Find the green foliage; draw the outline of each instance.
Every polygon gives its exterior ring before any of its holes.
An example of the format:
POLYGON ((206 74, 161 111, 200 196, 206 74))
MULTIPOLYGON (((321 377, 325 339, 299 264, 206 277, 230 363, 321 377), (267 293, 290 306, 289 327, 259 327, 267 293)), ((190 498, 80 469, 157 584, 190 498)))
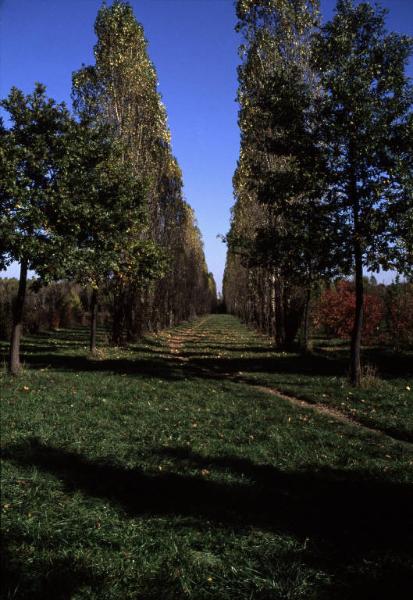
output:
POLYGON ((71 121, 69 113, 63 104, 58 105, 51 99, 47 99, 45 87, 37 83, 34 92, 26 96, 16 88, 12 88, 8 97, 1 101, 1 105, 9 114, 11 125, 9 129, 1 131, 0 163, 1 167, 0 192, 0 216, 1 262, 4 267, 9 260, 27 261, 29 268, 35 270, 46 281, 62 276, 64 272, 65 262, 71 251, 72 221, 63 219, 68 206, 58 192, 58 182, 67 151, 67 134, 71 121))
MULTIPOLYGON (((405 68, 413 47, 413 39, 396 34, 386 34, 383 11, 366 3, 355 5, 352 0, 338 0, 336 17, 326 24, 314 42, 314 65, 319 71, 320 83, 324 92, 320 100, 320 145, 326 154, 328 191, 326 203, 351 234, 340 241, 340 248, 351 257, 355 275, 356 293, 355 315, 352 339, 351 368, 351 379, 354 385, 360 384, 360 348, 363 319, 363 265, 374 271, 381 269, 412 273, 411 232, 406 227, 413 212, 413 164, 412 160, 413 140, 413 89, 405 73, 405 68)), ((331 243, 333 247, 336 241, 333 237, 331 243)))
MULTIPOLYGON (((28 280, 28 285, 23 316, 23 333, 33 334, 59 328, 83 325, 87 322, 89 303, 89 289, 80 287, 77 283, 64 281, 54 282, 42 286, 37 279, 28 280)), ((9 341, 13 323, 12 312, 13 302, 17 292, 18 283, 16 279, 1 278, 0 283, 0 340, 9 341)), ((102 297, 102 307, 107 313, 107 308, 102 297)))
POLYGON ((352 235, 340 241, 341 248, 354 256, 353 239, 357 238, 361 251, 363 264, 376 271, 392 269, 401 272, 411 272, 411 223, 413 207, 413 158, 413 89, 405 73, 405 68, 413 47, 413 40, 406 36, 386 32, 384 18, 386 12, 365 2, 356 5, 350 0, 339 0, 334 19, 325 25, 314 40, 314 62, 324 94, 320 98, 320 143, 326 149, 329 191, 327 201, 352 230, 352 235))
POLYGON ((71 132, 71 151, 67 158, 64 174, 60 183, 60 193, 72 201, 73 209, 70 216, 75 215, 76 240, 77 244, 70 275, 85 284, 98 288, 122 271, 141 268, 139 248, 143 245, 138 235, 144 231, 147 224, 147 216, 144 202, 145 192, 141 182, 122 159, 123 147, 110 128, 85 120, 73 125, 71 132))
POLYGON ((303 327, 307 330, 310 295, 320 281, 341 274, 356 273, 356 297, 353 333, 352 376, 356 384, 360 365, 358 357, 362 326, 363 266, 373 271, 393 269, 410 275, 412 270, 413 168, 413 115, 412 111, 413 89, 404 71, 412 49, 412 40, 405 36, 387 33, 384 26, 384 11, 363 2, 356 5, 350 0, 339 1, 335 18, 320 29, 317 3, 304 0, 289 2, 283 0, 257 1, 241 0, 237 3, 238 29, 245 37, 240 49, 239 86, 241 149, 239 163, 234 177, 235 203, 228 237, 228 256, 223 290, 227 306, 243 318, 270 333, 281 343, 289 322, 296 317, 296 311, 290 311, 295 285, 308 290, 303 327))
MULTIPOLYGON (((239 30, 245 33, 247 44, 244 48, 244 61, 239 70, 240 123, 242 147, 240 161, 234 181, 238 202, 245 202, 243 195, 252 195, 261 206, 258 210, 267 212, 266 218, 256 222, 248 252, 250 265, 272 265, 282 277, 291 280, 295 277, 302 284, 333 271, 335 265, 333 257, 326 253, 328 234, 334 226, 330 215, 323 211, 321 200, 324 189, 324 167, 322 155, 317 145, 317 124, 314 104, 318 93, 314 75, 308 64, 311 33, 316 22, 317 7, 312 2, 301 2, 293 8, 289 2, 256 3, 238 2, 239 30)), ((228 239, 233 250, 243 243, 237 236, 235 226, 228 239)))
MULTIPOLYGON (((132 180, 141 187, 140 206, 127 213, 121 210, 120 216, 130 220, 126 229, 114 225, 117 233, 123 230, 118 247, 116 267, 112 265, 111 287, 115 295, 115 305, 120 309, 114 313, 114 341, 118 344, 123 343, 125 330, 129 340, 138 337, 146 327, 157 328, 205 311, 211 300, 208 288, 207 273, 200 234, 192 220, 187 218, 187 206, 182 197, 182 174, 172 153, 165 109, 158 92, 156 71, 147 54, 147 45, 142 26, 135 18, 131 6, 126 2, 118 1, 109 6, 102 6, 98 13, 95 25, 97 40, 95 48, 95 65, 82 68, 73 75, 73 97, 75 109, 81 118, 96 127, 108 127, 114 136, 120 150, 116 163, 122 178, 132 180)), ((99 273, 108 273, 108 269, 99 268, 99 273)), ((104 235, 103 244, 108 242, 104 235)))
POLYGON ((317 143, 317 116, 315 112, 315 101, 319 92, 314 74, 309 65, 310 37, 318 18, 317 2, 301 1, 293 5, 288 2, 241 2, 237 3, 238 31, 243 32, 244 40, 240 50, 243 61, 239 69, 239 123, 241 131, 241 147, 240 158, 234 178, 234 189, 236 198, 230 232, 227 237, 229 254, 238 255, 241 264, 237 267, 237 259, 228 257, 224 294, 229 307, 234 305, 229 297, 229 287, 234 288, 230 295, 245 297, 245 316, 269 333, 273 333, 281 345, 286 343, 286 330, 294 337, 297 327, 291 325, 299 318, 304 305, 293 286, 309 289, 322 277, 330 276, 337 270, 337 258, 329 249, 329 232, 336 231, 331 215, 323 209, 321 199, 324 192, 324 161, 317 143), (239 278, 239 267, 248 269, 246 278, 239 278))
POLYGON ((154 168, 158 162, 162 147, 169 143, 169 134, 166 127, 166 115, 157 90, 157 79, 155 70, 147 55, 147 46, 142 27, 135 19, 131 6, 127 2, 117 1, 109 7, 103 5, 99 10, 95 24, 95 32, 98 39, 94 51, 96 61, 94 66, 84 67, 73 75, 73 96, 75 109, 79 113, 97 118, 113 126, 124 143, 124 152, 132 167, 142 176, 150 179, 155 176, 154 168))

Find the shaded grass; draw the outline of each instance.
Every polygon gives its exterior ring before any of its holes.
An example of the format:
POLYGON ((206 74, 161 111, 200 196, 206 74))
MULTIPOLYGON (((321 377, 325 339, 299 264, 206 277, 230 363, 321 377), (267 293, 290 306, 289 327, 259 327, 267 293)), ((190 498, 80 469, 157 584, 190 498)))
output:
MULTIPOLYGON (((27 368, 18 380, 1 376, 3 433, 2 446, 3 597, 8 598, 170 598, 223 599, 374 598, 403 597, 403 587, 411 577, 412 477, 413 455, 408 446, 297 407, 223 376, 224 372, 249 380, 286 387, 317 399, 317 390, 342 389, 344 359, 317 356, 314 376, 301 357, 275 354, 267 339, 249 331, 231 317, 219 315, 199 322, 145 340, 127 349, 105 349, 102 360, 89 359, 82 339, 69 332, 29 339, 24 351, 27 368), (169 353, 171 341, 179 337, 184 363, 169 353)), ((394 377, 385 382, 392 389, 401 381, 394 377)), ((392 406, 397 422, 400 405, 392 406)))

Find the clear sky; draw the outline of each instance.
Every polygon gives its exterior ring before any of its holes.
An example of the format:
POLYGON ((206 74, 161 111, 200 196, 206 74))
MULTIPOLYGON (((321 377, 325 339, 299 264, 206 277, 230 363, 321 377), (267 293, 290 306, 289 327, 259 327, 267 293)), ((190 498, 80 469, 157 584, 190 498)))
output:
MULTIPOLYGON (((185 197, 195 210, 204 241, 207 261, 220 289, 225 260, 226 247, 216 236, 228 232, 231 207, 233 203, 232 178, 239 151, 239 138, 236 97, 239 36, 234 31, 235 13, 233 0, 131 0, 135 15, 143 25, 149 44, 149 54, 157 70, 162 95, 168 114, 173 150, 183 171, 185 197)), ((32 92, 35 80, 46 84, 48 94, 58 101, 64 100, 70 104, 71 73, 83 64, 92 64, 95 39, 93 25, 101 0, 0 0, 0 97, 5 97, 13 84, 27 93, 32 92)), ((388 27, 392 30, 413 35, 413 0, 384 0, 380 3, 389 9, 388 27)), ((335 5, 335 0, 321 0, 324 19, 329 18, 335 5)), ((17 268, 13 266, 6 275, 17 275, 17 268)), ((408 71, 413 77, 413 62, 408 71)))

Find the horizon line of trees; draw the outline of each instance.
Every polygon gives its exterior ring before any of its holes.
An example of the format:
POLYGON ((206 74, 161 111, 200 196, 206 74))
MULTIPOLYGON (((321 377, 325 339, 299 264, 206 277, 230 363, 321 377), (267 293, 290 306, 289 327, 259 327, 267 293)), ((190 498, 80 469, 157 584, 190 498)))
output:
POLYGON ((279 348, 291 346, 299 333, 303 350, 308 351, 313 298, 320 286, 338 278, 353 277, 355 297, 351 338, 350 378, 354 385, 360 385, 361 371, 360 351, 365 303, 364 271, 393 270, 411 279, 413 274, 413 88, 406 74, 406 66, 413 49, 413 38, 385 31, 385 10, 366 2, 338 0, 334 17, 322 27, 318 0, 238 0, 236 4, 238 22, 237 29, 241 34, 238 99, 241 140, 240 156, 233 181, 235 198, 230 230, 226 238, 228 247, 223 294, 227 309, 274 337, 279 348))
POLYGON ((96 353, 96 324, 100 299, 109 293, 111 298, 112 343, 118 345, 137 339, 149 327, 156 329, 211 311, 216 302, 215 282, 206 265, 201 235, 193 211, 183 197, 182 173, 172 152, 165 108, 158 92, 156 71, 148 56, 143 27, 135 18, 131 5, 123 0, 117 0, 110 6, 104 5, 99 9, 95 24, 97 42, 94 48, 95 64, 83 67, 73 74, 72 87, 73 113, 65 106, 47 97, 45 87, 39 82, 28 96, 14 87, 0 105, 8 113, 9 127, 0 120, 0 269, 5 269, 13 260, 20 263, 19 285, 13 302, 9 370, 13 375, 20 371, 20 342, 23 324, 28 270, 36 271, 40 285, 63 280, 75 282, 91 290, 90 309, 91 314, 90 351, 96 353))

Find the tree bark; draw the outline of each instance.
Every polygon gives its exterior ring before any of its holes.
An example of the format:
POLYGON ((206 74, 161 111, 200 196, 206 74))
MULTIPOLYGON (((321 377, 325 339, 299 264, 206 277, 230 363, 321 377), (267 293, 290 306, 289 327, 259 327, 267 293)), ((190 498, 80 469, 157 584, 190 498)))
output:
POLYGON ((362 264, 362 254, 361 245, 356 235, 354 244, 355 262, 355 278, 356 296, 355 319, 352 333, 351 348, 350 381, 355 386, 359 386, 361 381, 361 342, 363 322, 363 313, 364 291, 362 264))
POLYGON ((125 289, 121 289, 118 293, 114 295, 113 319, 112 328, 112 345, 117 346, 121 346, 125 344, 124 331, 125 333, 126 309, 126 293, 125 289))
POLYGON ((13 311, 12 309, 13 321, 10 345, 9 362, 9 372, 13 375, 17 375, 21 369, 20 356, 20 345, 23 321, 23 313, 26 295, 27 279, 28 263, 27 258, 24 257, 21 262, 20 267, 20 273, 18 291, 13 303, 13 311))
POLYGON ((351 162, 349 184, 349 196, 353 209, 354 232, 353 247, 355 266, 355 278, 356 298, 355 317, 352 334, 351 345, 350 370, 350 380, 353 386, 359 386, 361 381, 361 342, 363 322, 363 312, 364 292, 362 255, 363 257, 360 224, 360 204, 357 187, 357 180, 355 168, 355 161, 354 148, 350 145, 350 158, 351 162))
POLYGON ((276 291, 275 293, 276 277, 272 272, 270 281, 269 290, 270 315, 269 324, 268 335, 275 337, 276 335, 277 320, 276 319, 276 291))
POLYGON ((311 296, 311 289, 309 286, 306 292, 305 304, 304 311, 303 328, 302 347, 302 351, 307 355, 310 351, 310 318, 311 296))
POLYGON ((93 288, 91 300, 91 311, 90 334, 90 351, 92 354, 96 354, 97 348, 96 349, 97 327, 98 303, 98 289, 93 288))
POLYGON ((126 338, 127 342, 135 342, 142 338, 144 329, 144 315, 147 304, 147 300, 145 297, 144 292, 129 288, 126 296, 125 309, 126 338))
POLYGON ((286 343, 285 311, 285 305, 284 284, 282 280, 278 279, 275 283, 275 296, 276 302, 275 329, 276 343, 277 347, 281 349, 285 347, 286 343))

